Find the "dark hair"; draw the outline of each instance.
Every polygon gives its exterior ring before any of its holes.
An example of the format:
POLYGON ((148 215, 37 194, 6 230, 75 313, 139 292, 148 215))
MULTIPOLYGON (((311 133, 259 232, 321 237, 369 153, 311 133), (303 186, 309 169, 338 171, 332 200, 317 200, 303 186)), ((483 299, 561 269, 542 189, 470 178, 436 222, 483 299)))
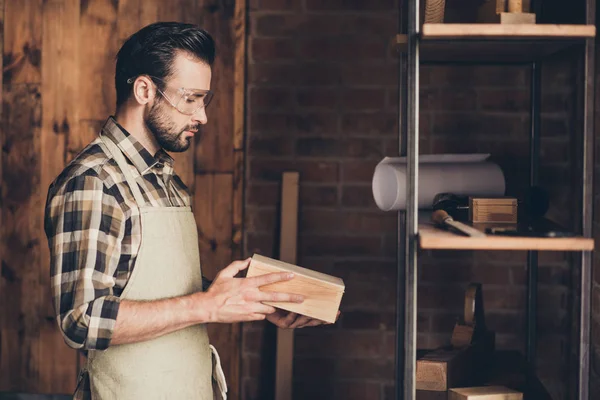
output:
MULTIPOLYGON (((212 67, 215 56, 215 43, 209 33, 195 25, 175 22, 157 22, 143 28, 129 37, 125 42, 117 54, 115 80, 117 102, 117 108, 123 104, 131 95, 133 86, 127 82, 130 77, 134 79, 138 76, 145 74, 162 79, 169 77, 172 72, 171 67, 177 51, 185 51, 212 67)), ((159 80, 156 85, 163 85, 159 80)))

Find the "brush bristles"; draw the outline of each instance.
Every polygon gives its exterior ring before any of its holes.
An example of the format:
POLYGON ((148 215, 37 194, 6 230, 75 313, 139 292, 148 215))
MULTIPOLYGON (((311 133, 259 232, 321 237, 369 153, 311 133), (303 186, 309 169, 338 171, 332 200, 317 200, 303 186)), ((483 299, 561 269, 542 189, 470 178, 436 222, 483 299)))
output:
POLYGON ((438 225, 444 225, 444 222, 449 218, 450 218, 449 214, 445 211, 440 209, 433 212, 431 218, 434 223, 438 225))

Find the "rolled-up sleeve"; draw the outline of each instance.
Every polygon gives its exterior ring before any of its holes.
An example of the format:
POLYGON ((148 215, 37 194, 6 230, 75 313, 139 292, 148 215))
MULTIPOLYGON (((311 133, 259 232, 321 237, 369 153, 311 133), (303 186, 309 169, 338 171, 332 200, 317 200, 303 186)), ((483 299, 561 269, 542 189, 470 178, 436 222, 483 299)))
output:
POLYGON ((125 229, 126 218, 117 200, 114 186, 109 190, 93 170, 89 170, 84 173, 71 178, 59 187, 49 189, 45 213, 45 229, 50 251, 51 287, 56 318, 65 341, 71 348, 89 350, 104 350, 109 346, 115 325, 120 303, 119 297, 114 294, 115 274, 120 259, 121 245, 125 229))

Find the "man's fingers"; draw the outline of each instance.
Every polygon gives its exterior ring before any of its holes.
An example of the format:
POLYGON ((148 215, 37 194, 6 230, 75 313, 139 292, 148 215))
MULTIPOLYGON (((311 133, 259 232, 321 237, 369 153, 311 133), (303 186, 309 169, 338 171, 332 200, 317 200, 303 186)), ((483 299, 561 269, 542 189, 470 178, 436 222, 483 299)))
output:
POLYGON ((259 297, 258 301, 281 302, 285 302, 302 303, 304 300, 304 296, 298 294, 275 292, 259 292, 261 293, 259 297))
POLYGON ((280 272, 282 273, 271 273, 253 277, 249 278, 246 278, 246 284, 252 286, 258 287, 278 282, 285 281, 293 279, 294 275, 293 273, 280 272))
POLYGON ((265 315, 274 313, 276 310, 274 307, 267 305, 259 303, 254 307, 253 308, 253 314, 265 314, 265 315))
POLYGON ((233 262, 223 269, 219 274, 219 276, 224 277, 232 278, 236 276, 239 272, 249 267, 251 258, 247 258, 246 260, 238 260, 233 262))
POLYGON ((290 325, 290 328, 297 328, 305 325, 309 323, 312 319, 309 317, 303 315, 299 317, 290 325))

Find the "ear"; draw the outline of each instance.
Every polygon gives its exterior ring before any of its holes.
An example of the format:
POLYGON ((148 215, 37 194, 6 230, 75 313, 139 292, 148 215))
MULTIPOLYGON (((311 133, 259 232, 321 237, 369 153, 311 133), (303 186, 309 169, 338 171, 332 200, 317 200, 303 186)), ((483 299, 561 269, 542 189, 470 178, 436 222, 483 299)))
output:
POLYGON ((154 98, 156 93, 154 84, 151 79, 146 76, 138 76, 133 84, 133 94, 136 100, 139 104, 144 105, 150 103, 154 98))

